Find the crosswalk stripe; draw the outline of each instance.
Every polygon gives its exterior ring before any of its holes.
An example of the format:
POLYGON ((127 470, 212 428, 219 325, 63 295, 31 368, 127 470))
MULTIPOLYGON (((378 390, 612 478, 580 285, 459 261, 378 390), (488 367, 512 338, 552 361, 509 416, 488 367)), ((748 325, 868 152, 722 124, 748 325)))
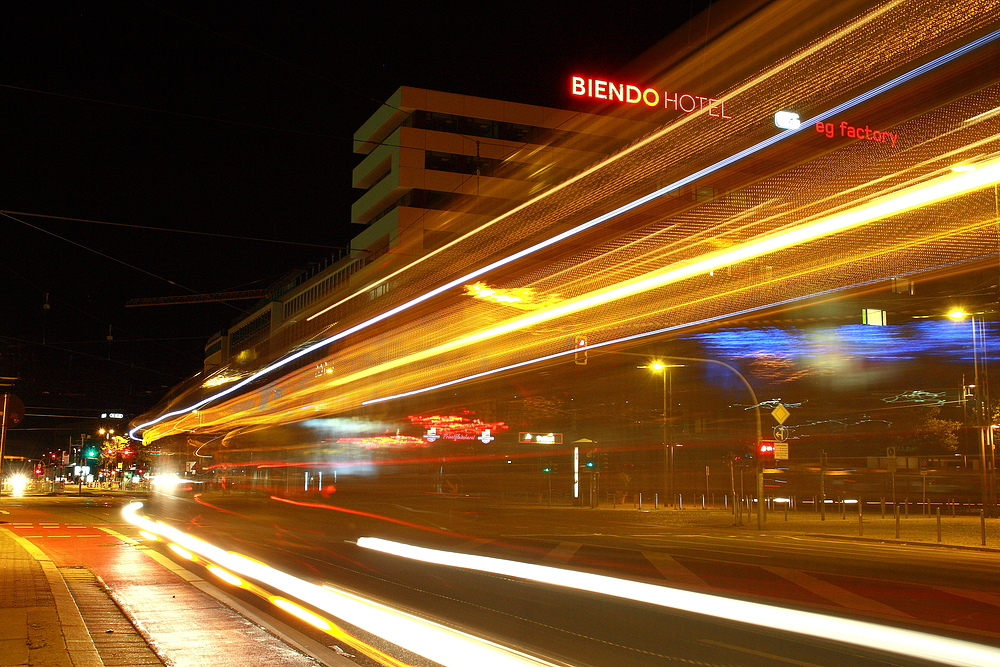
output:
POLYGON ((706 582, 668 554, 660 552, 642 552, 643 556, 670 582, 696 588, 702 588, 708 586, 706 582))
POLYGON ((564 564, 571 560, 575 553, 581 548, 582 544, 573 542, 561 542, 540 560, 548 564, 564 564))
POLYGON ((762 568, 779 576, 817 595, 847 608, 875 613, 900 617, 911 617, 911 615, 900 611, 893 607, 857 594, 801 571, 788 568, 762 566, 762 568))

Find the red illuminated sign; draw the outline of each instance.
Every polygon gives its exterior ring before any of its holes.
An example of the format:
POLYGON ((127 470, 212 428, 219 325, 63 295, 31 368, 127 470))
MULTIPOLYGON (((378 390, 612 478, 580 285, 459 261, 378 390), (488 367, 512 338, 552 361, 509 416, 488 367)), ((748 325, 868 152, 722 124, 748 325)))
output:
POLYGON ((891 142, 891 146, 895 147, 899 134, 886 131, 873 130, 867 125, 863 127, 855 127, 843 120, 838 126, 833 123, 825 122, 820 121, 816 123, 816 130, 829 138, 833 138, 836 136, 844 136, 882 143, 891 142))
POLYGON ((578 76, 571 76, 571 94, 575 96, 618 102, 626 104, 643 104, 652 108, 659 107, 662 101, 662 107, 689 114, 704 111, 710 116, 728 119, 733 118, 726 113, 725 102, 714 98, 677 92, 662 91, 652 88, 642 88, 632 84, 618 83, 600 79, 595 79, 578 76))
POLYGON ((454 415, 412 415, 407 418, 411 424, 420 425, 427 429, 423 439, 433 442, 439 439, 455 441, 466 440, 478 440, 487 443, 494 439, 493 433, 498 433, 509 428, 504 422, 485 422, 472 416, 471 412, 463 410, 462 414, 454 415))

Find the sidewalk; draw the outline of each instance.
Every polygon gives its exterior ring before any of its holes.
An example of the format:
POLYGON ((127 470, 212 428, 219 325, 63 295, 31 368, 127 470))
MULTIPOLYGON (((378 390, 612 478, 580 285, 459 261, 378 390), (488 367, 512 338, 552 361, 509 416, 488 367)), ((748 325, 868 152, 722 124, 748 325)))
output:
MULTIPOLYGON (((3 667, 14 666, 63 667, 101 667, 103 663, 77 606, 57 568, 42 552, 29 542, 17 537, 7 529, 0 528, 0 663, 3 667)), ((163 664, 159 661, 136 664, 163 664)))
MULTIPOLYGON (((0 525, 0 667, 146 667, 164 665, 179 667, 231 667, 249 665, 273 667, 313 667, 356 664, 328 654, 333 652, 279 621, 261 616, 224 595, 195 574, 119 533, 117 546, 129 550, 133 566, 124 572, 100 570, 85 558, 82 564, 57 564, 33 542, 0 525), (324 660, 320 663, 285 642, 291 640, 324 660), (96 572, 104 572, 107 583, 96 572)), ((18 520, 16 511, 3 515, 2 520, 18 520)))

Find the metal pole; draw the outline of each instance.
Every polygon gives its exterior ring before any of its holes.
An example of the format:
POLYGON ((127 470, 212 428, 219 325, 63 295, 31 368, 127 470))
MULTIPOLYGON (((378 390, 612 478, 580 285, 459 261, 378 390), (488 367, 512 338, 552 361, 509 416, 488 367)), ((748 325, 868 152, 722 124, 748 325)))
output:
POLYGON ((9 394, 3 394, 3 409, 2 416, 0 416, 0 491, 2 491, 3 477, 3 457, 6 439, 6 433, 7 413, 9 394))
POLYGON ((825 498, 826 500, 825 491, 825 451, 820 449, 820 495, 819 499, 820 515, 821 521, 825 521, 825 498))
POLYGON ((664 368, 664 373, 662 377, 662 416, 663 420, 662 433, 662 442, 664 450, 665 462, 665 489, 667 502, 665 506, 669 506, 672 490, 671 477, 672 469, 670 457, 668 434, 667 393, 667 374, 670 372, 668 368, 664 368))

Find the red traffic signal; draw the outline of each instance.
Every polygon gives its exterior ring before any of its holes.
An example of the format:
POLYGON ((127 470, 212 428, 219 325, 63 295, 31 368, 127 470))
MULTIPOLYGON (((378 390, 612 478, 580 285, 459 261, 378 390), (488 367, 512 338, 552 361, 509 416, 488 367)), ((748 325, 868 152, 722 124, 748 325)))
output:
POLYGON ((757 456, 762 465, 772 465, 775 461, 775 443, 772 441, 761 441, 757 448, 757 456))

